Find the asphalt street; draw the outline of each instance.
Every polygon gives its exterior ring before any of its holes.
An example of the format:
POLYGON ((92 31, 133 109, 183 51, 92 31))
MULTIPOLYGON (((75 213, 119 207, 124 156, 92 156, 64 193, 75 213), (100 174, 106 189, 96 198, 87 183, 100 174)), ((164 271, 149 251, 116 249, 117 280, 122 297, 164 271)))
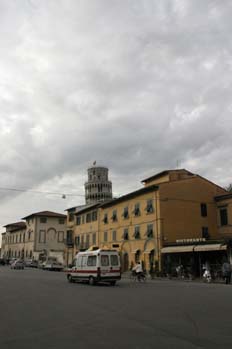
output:
POLYGON ((126 279, 120 281, 115 287, 106 285, 92 286, 77 283, 73 284, 66 281, 65 273, 44 271, 35 269, 12 270, 8 267, 0 267, 0 349, 21 348, 25 349, 50 348, 62 349, 81 348, 179 348, 232 348, 232 285, 216 284, 167 280, 149 280, 145 283, 139 283, 126 279))

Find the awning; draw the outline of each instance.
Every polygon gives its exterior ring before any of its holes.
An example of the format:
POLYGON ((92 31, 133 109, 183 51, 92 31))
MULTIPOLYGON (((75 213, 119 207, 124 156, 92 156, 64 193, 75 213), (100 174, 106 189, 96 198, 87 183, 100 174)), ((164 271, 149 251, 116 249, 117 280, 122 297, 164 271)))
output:
POLYGON ((195 245, 189 245, 187 246, 173 246, 165 247, 161 249, 161 253, 180 253, 189 252, 193 252, 195 245))
POLYGON ((207 244, 203 245, 199 245, 195 246, 194 250, 195 252, 206 251, 215 251, 226 250, 227 248, 227 246, 226 245, 218 244, 207 244))

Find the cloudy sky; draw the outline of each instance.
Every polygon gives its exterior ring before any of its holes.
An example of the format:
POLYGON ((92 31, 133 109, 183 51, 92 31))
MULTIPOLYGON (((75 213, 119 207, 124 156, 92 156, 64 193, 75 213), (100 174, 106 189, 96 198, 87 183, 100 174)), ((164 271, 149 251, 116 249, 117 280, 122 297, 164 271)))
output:
POLYGON ((232 109, 231 89, 232 85, 232 45, 231 32, 232 0, 159 0, 0 0, 0 144, 1 148, 0 167, 0 225, 16 222, 29 213, 44 210, 63 212, 66 208, 84 203, 84 183, 87 178, 86 170, 94 161, 109 168, 115 196, 140 188, 142 179, 164 169, 183 167, 200 174, 223 186, 232 182, 232 145, 231 141, 232 121, 231 115, 232 109), (3 188, 35 190, 43 193, 11 191, 3 188), (59 195, 51 195, 44 192, 74 194, 64 199, 59 195))

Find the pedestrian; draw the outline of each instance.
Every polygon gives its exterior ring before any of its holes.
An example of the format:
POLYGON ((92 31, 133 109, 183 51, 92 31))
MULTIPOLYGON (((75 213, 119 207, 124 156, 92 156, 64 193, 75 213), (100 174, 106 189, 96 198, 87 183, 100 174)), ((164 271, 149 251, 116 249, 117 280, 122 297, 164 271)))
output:
POLYGON ((231 270, 231 265, 227 259, 223 264, 222 267, 222 274, 226 284, 230 284, 231 282, 231 274, 232 268, 231 270))
POLYGON ((132 270, 132 271, 136 273, 137 280, 140 281, 141 277, 143 273, 143 269, 141 264, 140 261, 139 261, 132 270))

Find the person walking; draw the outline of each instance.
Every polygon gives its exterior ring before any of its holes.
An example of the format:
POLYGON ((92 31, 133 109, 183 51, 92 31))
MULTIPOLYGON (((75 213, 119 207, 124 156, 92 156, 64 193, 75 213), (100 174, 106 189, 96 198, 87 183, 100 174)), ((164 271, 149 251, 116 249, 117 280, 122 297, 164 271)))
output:
POLYGON ((232 269, 231 268, 231 263, 230 265, 229 261, 225 261, 222 266, 222 274, 226 284, 230 284, 231 282, 231 273, 232 269))

